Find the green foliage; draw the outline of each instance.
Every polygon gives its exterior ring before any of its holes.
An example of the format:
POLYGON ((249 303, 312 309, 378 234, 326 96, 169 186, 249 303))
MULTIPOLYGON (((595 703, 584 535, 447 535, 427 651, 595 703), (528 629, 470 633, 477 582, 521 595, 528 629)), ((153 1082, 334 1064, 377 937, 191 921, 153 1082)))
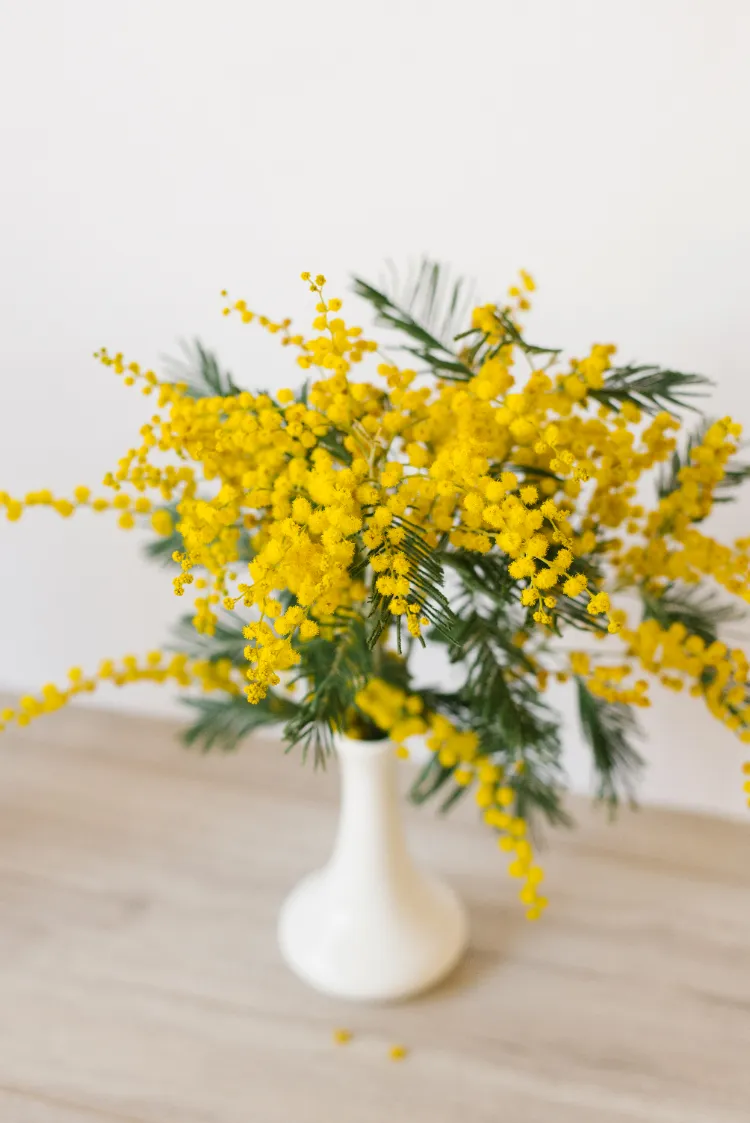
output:
POLYGON ((690 464, 693 450, 701 444, 710 425, 708 419, 703 419, 693 431, 687 435, 683 450, 676 448, 667 464, 662 465, 657 476, 657 493, 660 500, 671 494, 680 487, 680 472, 690 464))
POLYGON ((560 353, 560 349, 529 343, 513 320, 508 310, 497 306, 494 314, 497 325, 503 330, 491 339, 487 334, 477 329, 462 334, 459 338, 463 340, 467 355, 472 368, 478 368, 484 362, 497 356, 507 346, 517 346, 525 355, 538 357, 547 356, 550 363, 560 353))
POLYGON ((408 657, 389 650, 381 645, 373 650, 373 673, 388 684, 408 692, 412 689, 411 678, 408 662, 408 657))
MULTIPOLYGON (((504 625, 509 643, 513 634, 529 624, 535 608, 522 609, 520 605, 520 590, 517 582, 512 579, 508 572, 509 557, 502 555, 490 554, 482 555, 471 551, 457 550, 441 553, 440 558, 444 566, 450 568, 459 577, 465 594, 488 598, 507 612, 515 608, 512 620, 505 619, 504 625)), ((552 629, 554 634, 561 635, 560 626, 563 622, 579 630, 592 631, 606 631, 607 624, 605 619, 591 616, 586 610, 587 599, 583 594, 580 598, 559 597, 555 609, 551 612, 554 622, 552 629)), ((589 577, 595 576, 597 571, 594 559, 578 559, 578 569, 589 577)), ((464 609, 462 603, 458 602, 456 612, 459 617, 463 615, 464 609)))
POLYGON ((206 660, 212 662, 228 659, 235 667, 246 667, 246 661, 243 653, 248 641, 243 634, 244 622, 233 614, 221 609, 213 636, 196 632, 190 615, 183 616, 175 628, 173 649, 189 655, 193 659, 206 660))
POLYGON ((351 453, 345 448, 342 438, 332 430, 318 438, 318 445, 329 453, 336 461, 347 466, 351 464, 353 458, 351 453))
MULTIPOLYGON (((439 377, 446 380, 467 381, 484 361, 495 356, 503 347, 513 344, 530 356, 547 356, 553 361, 560 349, 532 344, 526 340, 508 309, 498 305, 495 311, 496 323, 503 332, 491 344, 486 333, 474 328, 455 334, 459 322, 464 322, 470 306, 468 299, 471 289, 462 279, 453 281, 439 263, 424 259, 415 273, 401 286, 395 277, 391 291, 373 286, 358 277, 354 279, 355 293, 370 303, 377 313, 379 323, 407 337, 410 343, 403 348, 419 359, 439 377)), ((649 365, 631 364, 609 370, 602 389, 588 391, 590 398, 617 411, 628 401, 651 415, 663 410, 674 411, 694 409, 693 400, 705 395, 712 382, 702 375, 680 372, 649 365)))
MULTIPOLYGON (((452 694, 420 690, 426 705, 445 713, 461 728, 472 729, 479 736, 479 754, 506 768, 507 782, 515 792, 517 813, 534 825, 539 816, 554 824, 567 824, 570 820, 562 808, 561 795, 564 779, 561 760, 562 752, 558 719, 543 701, 532 679, 520 677, 510 664, 503 662, 500 652, 483 643, 476 643, 470 660, 469 676, 461 688, 452 694)), ((413 783, 409 798, 416 804, 423 803, 440 793, 444 796, 440 810, 449 810, 467 789, 453 781, 454 768, 442 765, 437 756, 432 756, 413 783)))
POLYGON ((482 689, 481 676, 488 671, 488 661, 483 657, 477 664, 480 673, 468 678, 464 688, 471 726, 479 733, 481 752, 506 764, 509 784, 515 789, 517 813, 533 824, 539 814, 552 823, 564 823, 568 819, 561 807, 561 793, 563 782, 561 729, 559 719, 544 701, 533 678, 520 676, 514 668, 498 664, 492 675, 489 703, 482 689), (512 764, 521 765, 521 771, 509 771, 512 764))
MULTIPOLYGON (((409 789, 408 798, 414 805, 419 806, 431 799, 439 793, 446 795, 445 789, 451 780, 454 769, 443 766, 439 760, 437 754, 431 754, 409 789)), ((447 810, 454 805, 466 789, 454 783, 440 807, 441 811, 447 810)))
POLYGON ((657 591, 650 591, 646 586, 640 589, 643 608, 643 620, 654 619, 664 630, 676 623, 684 625, 688 633, 698 635, 708 646, 716 640, 723 625, 743 621, 747 614, 743 607, 733 602, 724 601, 713 589, 698 585, 690 585, 674 582, 657 591))
POLYGON ((442 325, 433 323, 439 303, 438 296, 441 286, 439 265, 424 260, 413 290, 403 305, 383 291, 358 278, 354 279, 354 293, 369 302, 377 312, 377 323, 406 336, 410 342, 402 348, 447 380, 465 381, 473 376, 472 370, 458 358, 451 345, 439 338, 434 332, 440 332, 445 323, 451 321, 460 298, 462 281, 455 281, 442 325))
MULTIPOLYGON (((562 635, 561 624, 589 633, 595 632, 602 633, 607 633, 607 619, 601 616, 591 616, 587 610, 588 600, 585 593, 574 599, 569 597, 558 597, 556 608, 551 611, 554 620, 553 631, 558 636, 562 635)), ((586 571, 587 566, 578 566, 582 571, 586 571)))
MULTIPOLYGON (((418 604, 438 633, 449 639, 453 635, 458 625, 458 620, 443 590, 445 579, 439 552, 425 544, 423 530, 402 518, 394 520, 394 524, 404 530, 404 538, 398 549, 407 556, 412 566, 409 575, 412 590, 409 598, 418 604)), ((392 597, 381 595, 373 585, 370 601, 371 607, 369 617, 373 621, 368 638, 368 642, 373 648, 393 620, 389 607, 392 597)), ((388 551, 388 547, 384 545, 367 553, 355 568, 356 574, 377 555, 388 551)), ((400 654, 402 649, 401 618, 396 619, 397 648, 400 654)))
MULTIPOLYGON (((544 702, 535 683, 535 663, 513 639, 524 616, 508 594, 507 558, 460 551, 444 557, 461 584, 454 598, 459 623, 451 636, 448 652, 451 663, 462 668, 465 677, 461 686, 453 693, 421 692, 426 705, 446 714, 462 728, 474 730, 479 739, 479 754, 503 765, 515 791, 517 812, 532 821, 540 814, 551 822, 562 823, 568 820, 561 806, 562 771, 559 723, 544 702)), ((416 780, 409 797, 419 804, 440 792, 445 796, 441 809, 448 810, 467 790, 452 780, 454 769, 443 766, 436 757, 431 759, 416 780)))
POLYGON ((355 614, 347 615, 337 614, 333 625, 322 627, 320 635, 299 645, 300 662, 295 668, 291 682, 303 684, 306 691, 295 713, 285 728, 285 738, 290 749, 298 745, 302 748, 303 760, 312 750, 315 766, 322 765, 333 749, 333 729, 346 729, 348 718, 355 705, 355 696, 373 675, 373 653, 369 645, 364 622, 355 614))
POLYGON ((674 371, 651 365, 630 365, 611 369, 607 374, 602 389, 589 389, 589 397, 619 412, 623 404, 627 402, 650 414, 655 414, 663 410, 671 412, 694 409, 693 400, 705 395, 712 382, 702 375, 674 371))
POLYGON ((440 263, 424 258, 416 271, 411 271, 403 285, 399 282, 394 269, 390 293, 383 288, 377 288, 358 278, 354 278, 354 292, 373 306, 378 316, 378 323, 408 338, 410 342, 402 348, 421 361, 438 377, 447 381, 469 381, 483 361, 493 357, 505 346, 513 343, 528 355, 553 357, 559 353, 558 349, 531 344, 525 339, 508 311, 499 306, 496 311, 496 322, 503 332, 490 344, 487 334, 477 329, 458 331, 465 324, 472 306, 473 287, 461 278, 453 279, 440 263), (461 342, 460 351, 455 345, 461 342))
POLYGON ((442 342, 452 351, 452 344, 458 331, 464 327, 470 315, 473 303, 474 284, 460 277, 452 277, 449 268, 434 260, 424 258, 416 265, 410 265, 405 279, 400 282, 397 270, 392 262, 388 262, 391 279, 391 290, 390 299, 400 315, 408 314, 425 330, 442 342))
POLYGON ((243 391, 237 386, 230 373, 222 370, 215 355, 209 351, 196 339, 192 345, 182 344, 183 360, 169 360, 168 365, 173 381, 187 384, 189 393, 195 397, 235 396, 243 391))
MULTIPOLYGON (((444 550, 437 555, 443 566, 449 567, 459 580, 462 592, 461 605, 467 601, 474 603, 475 597, 488 597, 496 606, 503 607, 507 611, 513 598, 518 599, 517 585, 508 573, 509 557, 501 554, 483 554, 458 548, 457 550, 444 550)), ((517 619, 520 626, 521 617, 517 619)))
MULTIPOLYGON (((261 725, 283 723, 287 752, 299 745, 304 759, 312 751, 316 766, 323 765, 332 748, 332 728, 356 728, 362 738, 370 740, 386 736, 355 705, 355 695, 374 674, 403 689, 408 689, 408 672, 406 661, 395 653, 379 649, 373 653, 368 646, 363 622, 354 615, 345 618, 339 617, 317 637, 299 644, 300 661, 290 676, 290 687, 302 686, 305 692, 299 700, 272 690, 260 702, 250 705, 244 696, 202 696, 188 700, 188 704, 199 711, 200 717, 187 729, 185 743, 200 745, 205 751, 215 746, 230 749, 261 725)), ((194 658, 217 662, 226 658, 240 669, 247 664, 243 654, 247 642, 242 633, 242 622, 235 622, 230 613, 222 613, 213 637, 196 633, 190 617, 184 617, 175 631, 175 648, 194 658)))
POLYGON ((267 697, 257 704, 251 706, 243 695, 203 695, 185 699, 185 703, 198 714, 182 735, 183 742, 190 747, 195 746, 206 752, 214 748, 231 751, 237 748, 241 740, 259 728, 289 721, 296 713, 296 703, 270 690, 267 697))
POLYGON ((175 528, 171 534, 167 536, 158 535, 147 543, 145 547, 145 555, 151 560, 155 561, 165 567, 176 564, 173 560, 174 552, 184 552, 184 542, 182 536, 176 528, 178 520, 177 507, 176 503, 165 504, 162 509, 167 511, 170 515, 172 523, 175 528))
POLYGON ((642 763, 641 758, 632 746, 631 741, 639 732, 632 707, 618 703, 611 703, 593 694, 582 679, 576 676, 580 725, 585 738, 592 751, 593 762, 598 781, 598 797, 614 808, 624 794, 632 802, 633 794, 633 778, 642 763))
POLYGON ((164 567, 175 566, 173 558, 174 553, 184 551, 184 542, 181 535, 175 531, 167 536, 160 536, 148 542, 145 547, 145 553, 148 559, 155 561, 164 567))
POLYGON ((724 477, 715 490, 714 495, 714 503, 720 503, 732 502, 738 497, 732 492, 750 478, 750 464, 730 460, 726 467, 724 477))

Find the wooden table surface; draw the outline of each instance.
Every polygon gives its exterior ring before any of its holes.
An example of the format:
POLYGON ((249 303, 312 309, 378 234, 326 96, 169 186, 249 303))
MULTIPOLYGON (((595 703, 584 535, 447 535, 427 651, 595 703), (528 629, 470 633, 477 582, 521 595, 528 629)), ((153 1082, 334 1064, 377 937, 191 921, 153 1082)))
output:
POLYGON ((325 858, 334 830, 335 774, 316 775, 269 740, 254 740, 233 756, 190 754, 175 744, 171 723, 81 710, 58 714, 0 739, 0 1123, 509 1123, 748 1123, 750 1108, 750 826, 656 810, 624 815, 616 826, 578 804, 579 829, 554 835, 545 858, 551 909, 538 925, 525 922, 500 856, 468 806, 442 821, 429 809, 408 812, 414 849, 461 889, 471 912, 474 941, 465 963, 444 986, 415 1002, 391 1007, 356 1007, 313 994, 287 972, 278 955, 274 929, 280 901, 298 877, 325 858), (330 1032, 339 1025, 355 1032, 350 1046, 333 1046, 330 1032), (386 1056, 393 1042, 410 1046, 409 1059, 395 1064, 386 1056))

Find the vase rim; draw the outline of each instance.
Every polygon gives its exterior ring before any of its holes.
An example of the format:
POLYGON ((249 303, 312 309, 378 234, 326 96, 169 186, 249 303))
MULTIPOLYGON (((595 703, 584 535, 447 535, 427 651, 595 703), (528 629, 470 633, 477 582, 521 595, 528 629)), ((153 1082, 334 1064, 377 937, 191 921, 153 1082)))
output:
POLYGON ((392 751, 393 744, 389 737, 373 740, 362 740, 350 737, 343 733, 335 733, 334 738, 334 744, 337 752, 343 750, 350 755, 375 756, 387 751, 392 751))

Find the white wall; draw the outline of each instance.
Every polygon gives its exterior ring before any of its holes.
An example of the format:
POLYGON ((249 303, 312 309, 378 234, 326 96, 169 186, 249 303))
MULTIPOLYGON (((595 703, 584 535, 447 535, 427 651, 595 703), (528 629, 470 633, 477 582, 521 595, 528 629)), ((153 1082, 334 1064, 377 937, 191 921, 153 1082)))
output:
MULTIPOLYGON (((0 3, 0 103, 2 107, 0 264, 2 387, 0 397, 0 487, 16 491, 97 481, 131 443, 149 408, 89 358, 101 343, 151 364, 187 335, 216 346, 246 384, 287 384, 292 367, 273 340, 220 316, 218 290, 224 286, 270 313, 308 317, 310 298, 297 278, 301 268, 324 271, 342 293, 352 269, 375 278, 386 256, 403 262, 426 251, 476 276, 487 299, 501 292, 520 265, 534 271, 541 286, 532 327, 536 336, 579 352, 592 341, 618 341, 623 355, 709 372, 719 383, 716 408, 750 422, 746 320, 750 247, 748 135, 750 8, 743 0, 574 0, 345 3, 158 0, 29 0, 24 4, 0 3)), ((0 524, 1 621, 0 684, 23 689, 56 677, 70 664, 157 645, 178 608, 163 573, 141 562, 138 541, 91 517, 68 523, 34 511, 18 525, 0 524)), ((739 747, 691 702, 671 700, 651 714, 645 798, 734 811, 742 809, 739 747)), ((576 784, 585 782, 585 761, 571 729, 571 768, 576 784)), ((750 502, 723 520, 731 532, 750 526, 750 502)), ((122 706, 164 706, 159 696, 117 696, 122 706)))

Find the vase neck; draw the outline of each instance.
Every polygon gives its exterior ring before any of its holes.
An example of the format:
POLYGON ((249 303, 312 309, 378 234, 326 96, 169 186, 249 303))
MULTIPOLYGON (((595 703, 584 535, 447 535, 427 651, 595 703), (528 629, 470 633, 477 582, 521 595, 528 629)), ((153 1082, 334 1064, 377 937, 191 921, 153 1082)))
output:
POLYGON ((369 882, 371 878, 382 878, 385 883, 397 876, 404 877, 412 867, 406 844, 396 779, 396 758, 391 741, 364 742, 340 737, 336 744, 341 786, 341 810, 335 846, 330 865, 340 875, 361 878, 369 882))

